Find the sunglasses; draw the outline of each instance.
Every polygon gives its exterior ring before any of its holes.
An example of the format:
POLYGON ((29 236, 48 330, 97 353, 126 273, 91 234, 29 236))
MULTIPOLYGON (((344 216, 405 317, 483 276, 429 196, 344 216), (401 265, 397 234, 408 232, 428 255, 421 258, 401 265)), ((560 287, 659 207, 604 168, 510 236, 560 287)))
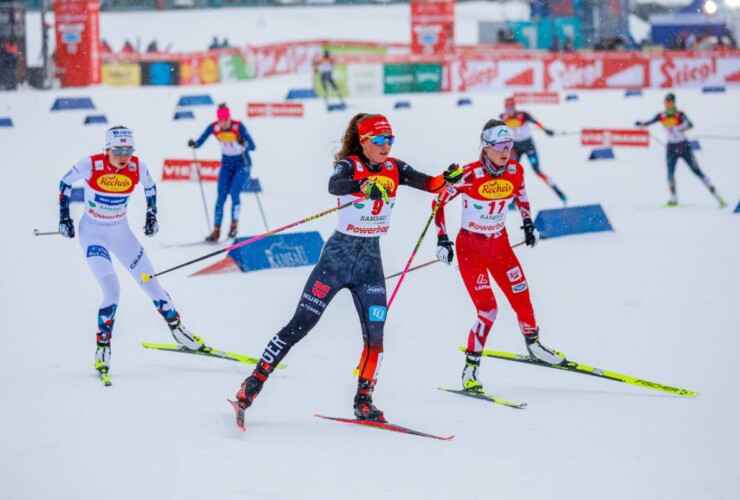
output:
POLYGON ((372 143, 376 145, 381 146, 387 143, 390 147, 394 144, 395 138, 393 135, 379 135, 377 136, 371 136, 367 137, 372 143))
POLYGON ((490 142, 483 139, 483 142, 487 148, 489 146, 495 150, 499 152, 503 152, 512 149, 513 145, 513 141, 494 142, 490 142))
POLYGON ((112 149, 111 147, 111 152, 117 156, 132 155, 134 151, 134 147, 113 147, 112 149))

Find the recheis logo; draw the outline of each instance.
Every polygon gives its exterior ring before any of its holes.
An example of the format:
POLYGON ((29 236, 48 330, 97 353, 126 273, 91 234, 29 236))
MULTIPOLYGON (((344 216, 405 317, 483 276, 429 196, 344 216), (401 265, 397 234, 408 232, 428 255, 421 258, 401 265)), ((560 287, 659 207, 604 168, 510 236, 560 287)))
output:
POLYGON ((124 192, 130 190, 132 187, 132 180, 125 176, 117 174, 109 174, 99 177, 97 180, 97 186, 105 191, 112 192, 124 192))
POLYGON ((379 175, 370 175, 368 179, 379 183, 384 187, 389 195, 395 192, 396 186, 394 181, 390 178, 385 176, 379 175))
POLYGON ((510 181, 503 179, 494 179, 483 184, 479 187, 478 191, 481 196, 487 199, 501 199, 510 197, 514 190, 514 186, 510 181))

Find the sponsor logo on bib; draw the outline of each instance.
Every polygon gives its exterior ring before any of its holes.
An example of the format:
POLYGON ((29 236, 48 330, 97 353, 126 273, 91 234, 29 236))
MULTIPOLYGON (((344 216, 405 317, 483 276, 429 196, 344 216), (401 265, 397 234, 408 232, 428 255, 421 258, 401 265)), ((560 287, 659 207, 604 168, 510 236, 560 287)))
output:
POLYGON ((132 180, 125 176, 117 174, 109 174, 99 177, 97 180, 97 184, 102 190, 110 192, 125 192, 132 188, 132 180))
POLYGON ((514 186, 510 181, 503 179, 494 179, 485 183, 480 186, 478 191, 481 196, 487 199, 501 199, 510 197, 514 190, 514 186))
POLYGON ((367 179, 380 183, 386 190, 389 195, 395 192, 396 186, 394 181, 390 178, 385 176, 379 175, 371 175, 367 179))

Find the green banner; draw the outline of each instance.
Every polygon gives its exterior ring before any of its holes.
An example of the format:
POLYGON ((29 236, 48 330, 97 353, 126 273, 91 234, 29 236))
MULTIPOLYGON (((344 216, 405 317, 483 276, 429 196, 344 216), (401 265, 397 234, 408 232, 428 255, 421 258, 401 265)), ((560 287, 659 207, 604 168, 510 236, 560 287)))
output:
POLYGON ((385 94, 424 92, 439 92, 442 85, 442 68, 440 64, 391 64, 384 66, 384 73, 383 77, 385 94))

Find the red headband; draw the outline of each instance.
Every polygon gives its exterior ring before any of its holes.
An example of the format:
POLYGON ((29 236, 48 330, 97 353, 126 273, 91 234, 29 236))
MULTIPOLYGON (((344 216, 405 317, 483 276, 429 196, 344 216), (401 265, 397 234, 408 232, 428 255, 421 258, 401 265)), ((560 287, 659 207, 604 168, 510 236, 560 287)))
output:
POLYGON ((364 119, 358 122, 358 134, 360 138, 382 135, 392 135, 392 129, 386 117, 381 115, 376 116, 364 119))

